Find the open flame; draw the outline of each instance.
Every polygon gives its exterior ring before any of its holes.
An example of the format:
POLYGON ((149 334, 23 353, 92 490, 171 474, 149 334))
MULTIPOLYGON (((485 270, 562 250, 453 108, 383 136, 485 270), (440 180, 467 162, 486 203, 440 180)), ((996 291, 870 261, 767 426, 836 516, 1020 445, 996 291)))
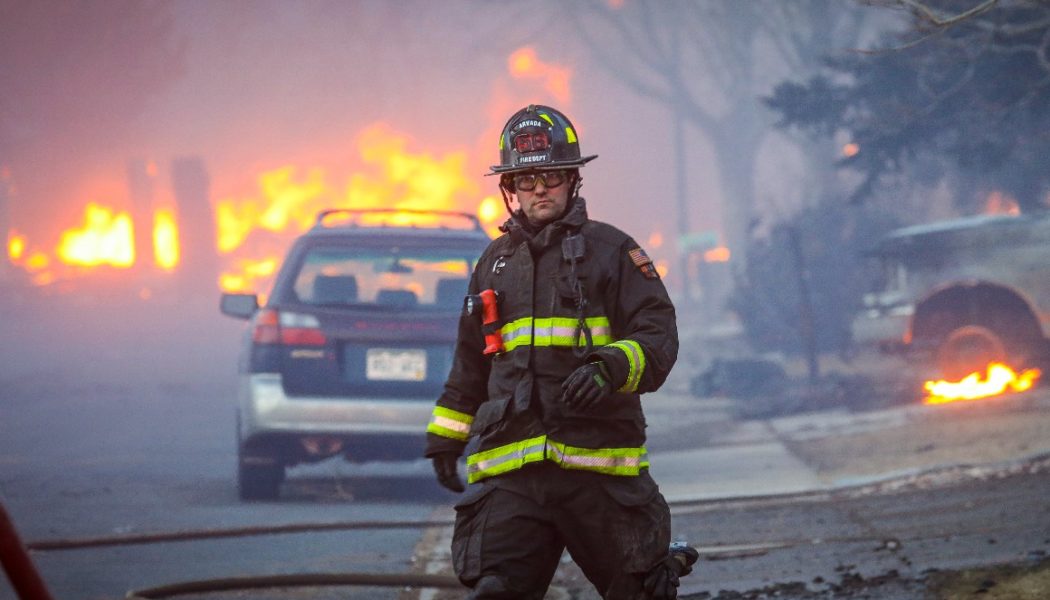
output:
POLYGON ((173 271, 179 263, 180 252, 177 221, 173 210, 167 209, 159 209, 154 215, 153 238, 153 246, 155 261, 158 267, 165 271, 173 271))
MULTIPOLYGON (((485 166, 493 148, 487 143, 472 160, 465 151, 410 151, 411 140, 380 123, 365 129, 356 139, 362 165, 342 181, 334 181, 330 169, 301 165, 277 166, 257 175, 257 191, 218 199, 213 208, 217 252, 220 260, 219 287, 225 291, 264 291, 292 240, 313 225, 319 211, 334 207, 473 211, 491 237, 499 235, 498 226, 507 217, 503 200, 498 194, 482 195, 478 156, 485 151, 485 166)), ((58 246, 42 247, 14 229, 6 232, 8 261, 26 272, 34 285, 45 286, 66 279, 84 277, 101 268, 129 269, 139 264, 170 274, 179 269, 184 258, 180 246, 180 217, 169 201, 143 215, 91 202, 84 207, 83 224, 62 231, 58 246), (152 222, 152 232, 134 229, 148 227, 152 222), (147 253, 151 249, 153 257, 135 255, 147 253)), ((532 92, 549 95, 563 107, 571 104, 571 68, 542 60, 533 47, 521 47, 508 56, 508 74, 532 92)), ((489 109, 502 120, 510 110, 519 108, 521 89, 511 97, 495 92, 489 109)), ((407 212, 384 217, 384 222, 421 224, 419 217, 407 212)), ((147 174, 156 178, 156 165, 149 162, 147 174)), ((659 271, 666 274, 666 261, 656 263, 659 271)), ((607 0, 616 8, 623 4, 618 0, 607 0)), ((152 294, 146 289, 139 297, 146 298, 152 294)))
POLYGON ((940 404, 959 401, 974 400, 1011 392, 1020 392, 1030 389, 1041 376, 1040 369, 1027 369, 1019 374, 1003 363, 990 363, 984 378, 977 372, 971 373, 960 381, 956 382, 941 380, 925 382, 924 387, 928 395, 924 400, 924 404, 940 404))
POLYGON ((325 169, 317 167, 304 170, 290 165, 262 173, 258 178, 259 192, 257 197, 221 200, 216 205, 218 251, 224 258, 225 267, 219 278, 220 289, 230 292, 264 291, 287 247, 294 238, 313 226, 318 212, 332 208, 392 208, 404 211, 361 220, 366 225, 406 225, 435 226, 435 220, 409 211, 414 210, 475 210, 486 229, 492 232, 503 215, 502 201, 492 196, 478 202, 479 187, 471 172, 465 151, 455 151, 440 155, 409 151, 410 140, 382 123, 367 128, 358 136, 357 145, 364 168, 351 174, 343 185, 335 184, 325 169))
POLYGON ((989 194, 985 202, 985 214, 990 214, 1011 215, 1016 216, 1021 214, 1020 208, 1016 200, 1011 197, 1000 192, 996 191, 989 194))
POLYGON ((516 78, 539 80, 547 91, 562 105, 566 105, 571 101, 570 94, 570 81, 572 73, 571 69, 542 61, 537 56, 535 49, 531 47, 522 47, 511 54, 508 60, 509 73, 516 78))
POLYGON ((126 212, 115 213, 110 209, 95 203, 89 203, 85 209, 85 221, 83 227, 70 229, 63 233, 57 251, 59 258, 64 262, 71 265, 90 266, 108 265, 120 268, 129 268, 134 264, 135 258, 132 223, 130 215, 126 212))
POLYGON ((22 260, 26 250, 26 237, 13 230, 8 234, 8 255, 11 261, 16 264, 22 260))
MULTIPOLYGON (((85 204, 82 225, 67 228, 61 234, 59 244, 50 252, 30 244, 27 236, 14 230, 8 232, 7 252, 10 263, 23 269, 30 274, 32 283, 41 287, 65 278, 83 276, 98 266, 128 270, 136 264, 134 221, 129 212, 116 210, 96 202, 85 204)), ((152 236, 154 264, 165 272, 175 271, 179 263, 180 255, 178 226, 175 213, 171 208, 161 208, 154 211, 152 236)))
POLYGON ((703 258, 705 262, 729 262, 731 254, 729 249, 723 245, 706 250, 703 254, 703 258))

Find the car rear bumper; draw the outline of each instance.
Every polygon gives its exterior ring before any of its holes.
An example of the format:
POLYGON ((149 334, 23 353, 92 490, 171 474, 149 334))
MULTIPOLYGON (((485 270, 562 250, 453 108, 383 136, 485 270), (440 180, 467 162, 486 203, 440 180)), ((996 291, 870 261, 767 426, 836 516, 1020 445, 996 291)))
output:
POLYGON ((242 440, 262 434, 366 434, 382 436, 405 436, 423 438, 435 402, 434 398, 391 399, 362 397, 350 397, 288 396, 284 390, 280 373, 255 373, 241 376, 239 390, 242 440))

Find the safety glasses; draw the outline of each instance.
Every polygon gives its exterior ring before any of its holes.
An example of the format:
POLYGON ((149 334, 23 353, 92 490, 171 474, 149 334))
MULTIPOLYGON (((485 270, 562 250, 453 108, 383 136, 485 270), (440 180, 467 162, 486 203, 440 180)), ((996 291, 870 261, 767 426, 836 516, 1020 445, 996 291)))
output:
POLYGON ((531 191, 535 189, 538 181, 542 180, 544 185, 547 189, 558 187, 566 181, 568 173, 564 170, 552 170, 521 174, 513 176, 512 181, 515 190, 526 191, 531 191))

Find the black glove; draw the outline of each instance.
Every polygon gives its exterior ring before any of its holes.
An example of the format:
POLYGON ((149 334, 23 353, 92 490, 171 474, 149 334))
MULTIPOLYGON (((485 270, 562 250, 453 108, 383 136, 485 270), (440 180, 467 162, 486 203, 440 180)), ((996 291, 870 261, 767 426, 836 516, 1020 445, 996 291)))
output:
POLYGON ((692 572, 692 567, 699 557, 698 551, 683 542, 676 542, 670 545, 668 556, 650 570, 646 576, 643 585, 648 597, 654 600, 675 600, 677 596, 677 589, 680 584, 680 576, 685 576, 692 572))
POLYGON ((457 467, 458 455, 450 452, 442 452, 432 456, 432 464, 439 484, 448 489, 457 493, 461 493, 465 491, 465 487, 458 474, 457 467))
POLYGON ((562 384, 563 394, 563 401, 576 410, 585 410, 600 403, 609 397, 614 391, 610 376, 604 362, 598 361, 583 365, 575 370, 562 384))
POLYGON ((678 563, 675 559, 668 557, 649 571, 644 580, 645 597, 654 600, 675 600, 677 596, 677 589, 680 584, 677 565, 670 562, 678 563))

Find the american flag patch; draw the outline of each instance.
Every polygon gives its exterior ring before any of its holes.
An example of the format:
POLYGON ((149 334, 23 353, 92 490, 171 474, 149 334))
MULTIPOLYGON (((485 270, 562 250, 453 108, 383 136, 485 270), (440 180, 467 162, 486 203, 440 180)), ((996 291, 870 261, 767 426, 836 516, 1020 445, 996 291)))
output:
POLYGON ((632 261, 642 274, 648 279, 658 279, 659 275, 651 260, 645 252, 640 247, 629 250, 628 253, 632 261))
POLYGON ((641 267, 646 264, 653 262, 647 255, 644 250, 639 247, 639 248, 630 249, 628 253, 633 262, 637 267, 641 267))

